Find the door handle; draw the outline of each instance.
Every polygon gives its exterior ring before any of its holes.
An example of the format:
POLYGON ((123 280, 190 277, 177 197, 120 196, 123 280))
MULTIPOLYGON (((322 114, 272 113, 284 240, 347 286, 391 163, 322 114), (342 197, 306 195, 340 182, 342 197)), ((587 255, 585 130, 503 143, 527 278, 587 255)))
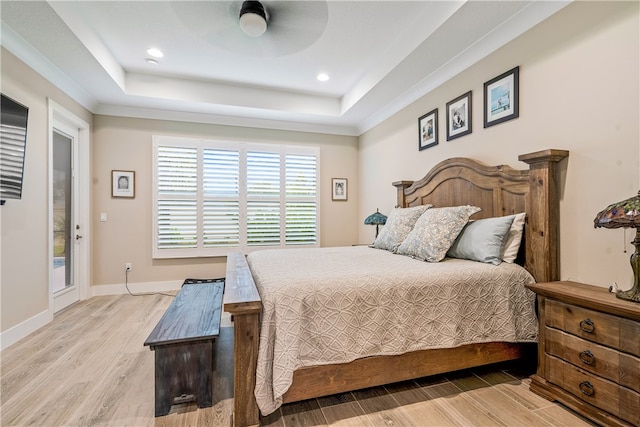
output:
POLYGON ((84 236, 77 234, 76 233, 75 239, 78 240, 82 238, 84 236))

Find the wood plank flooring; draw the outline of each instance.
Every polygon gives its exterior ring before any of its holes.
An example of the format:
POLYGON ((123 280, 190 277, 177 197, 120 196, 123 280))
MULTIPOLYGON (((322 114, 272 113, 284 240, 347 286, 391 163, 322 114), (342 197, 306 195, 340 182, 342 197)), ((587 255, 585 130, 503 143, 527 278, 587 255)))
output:
MULTIPOLYGON (((96 297, 76 304, 55 316, 54 321, 0 353, 1 396, 0 426, 231 426, 233 403, 233 329, 228 315, 223 316, 215 361, 213 407, 199 410, 194 402, 174 405, 168 416, 154 418, 154 354, 142 344, 170 303, 172 298, 160 295, 136 296, 122 295, 96 297)), ((285 405, 273 414, 261 418, 261 425, 290 427, 319 426, 587 426, 592 424, 560 405, 542 399, 528 390, 528 373, 510 365, 503 365, 421 379, 285 405)))

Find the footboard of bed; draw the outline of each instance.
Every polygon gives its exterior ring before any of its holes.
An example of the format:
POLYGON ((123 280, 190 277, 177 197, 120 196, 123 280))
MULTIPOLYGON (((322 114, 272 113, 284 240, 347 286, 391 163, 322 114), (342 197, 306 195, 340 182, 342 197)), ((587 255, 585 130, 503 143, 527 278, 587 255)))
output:
POLYGON ((355 360, 349 363, 326 365, 299 369, 294 372, 293 383, 283 397, 283 402, 288 403, 318 397, 419 378, 491 364, 528 358, 535 363, 536 348, 534 344, 499 342, 487 342, 489 343, 472 344, 451 348, 422 350, 391 356, 373 356, 355 360))
POLYGON ((227 257, 227 264, 223 307, 224 311, 231 314, 234 325, 234 407, 233 422, 234 426, 247 426, 258 425, 259 421, 258 407, 254 395, 259 338, 259 320, 262 303, 244 254, 240 252, 230 252, 227 257))

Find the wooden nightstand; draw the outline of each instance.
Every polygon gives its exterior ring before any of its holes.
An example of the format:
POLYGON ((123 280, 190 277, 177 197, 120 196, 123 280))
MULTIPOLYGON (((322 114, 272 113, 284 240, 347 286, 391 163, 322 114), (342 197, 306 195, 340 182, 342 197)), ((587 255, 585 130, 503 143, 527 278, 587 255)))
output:
POLYGON ((531 377, 530 390, 550 400, 556 400, 585 416, 601 424, 610 425, 640 426, 640 304, 618 299, 604 288, 579 283, 563 281, 528 285, 529 289, 536 292, 538 301, 539 337, 537 373, 531 377))

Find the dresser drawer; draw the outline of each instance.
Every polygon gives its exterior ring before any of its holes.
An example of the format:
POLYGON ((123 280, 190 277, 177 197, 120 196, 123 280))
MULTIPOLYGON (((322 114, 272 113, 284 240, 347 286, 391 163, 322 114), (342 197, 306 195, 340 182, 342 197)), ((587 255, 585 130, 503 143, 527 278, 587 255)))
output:
POLYGON ((592 342, 558 330, 547 327, 545 331, 545 351, 584 370, 613 381, 636 391, 640 393, 640 358, 592 342))
POLYGON ((545 354, 544 361, 548 381, 558 386, 582 400, 592 405, 610 413, 634 425, 640 425, 640 394, 631 390, 578 368, 553 356, 545 354))
POLYGON ((546 326, 559 329, 587 340, 607 346, 640 357, 640 323, 631 320, 576 306, 567 304, 554 300, 547 300, 546 304, 545 321, 546 326))

